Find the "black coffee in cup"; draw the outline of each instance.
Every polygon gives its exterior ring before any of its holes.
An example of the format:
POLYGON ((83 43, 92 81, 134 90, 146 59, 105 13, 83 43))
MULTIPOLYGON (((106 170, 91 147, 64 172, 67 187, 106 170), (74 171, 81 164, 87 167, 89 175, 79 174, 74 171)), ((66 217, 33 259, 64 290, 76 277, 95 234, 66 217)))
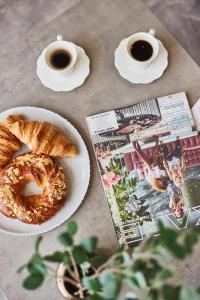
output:
POLYGON ((71 57, 70 53, 63 49, 59 49, 52 52, 52 53, 49 58, 50 62, 53 67, 57 69, 61 69, 65 68, 69 65, 71 61, 71 57))
POLYGON ((150 59, 153 54, 153 49, 152 45, 148 42, 144 40, 138 40, 131 45, 130 50, 132 57, 137 60, 142 62, 147 60, 150 59))

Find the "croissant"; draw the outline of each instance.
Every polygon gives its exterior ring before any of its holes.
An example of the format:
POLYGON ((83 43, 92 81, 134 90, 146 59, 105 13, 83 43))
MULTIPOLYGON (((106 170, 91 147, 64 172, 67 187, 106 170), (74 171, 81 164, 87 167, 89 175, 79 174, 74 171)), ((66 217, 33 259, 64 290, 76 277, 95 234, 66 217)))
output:
POLYGON ((16 136, 11 133, 6 126, 7 126, 7 123, 10 123, 24 119, 23 118, 23 117, 19 115, 15 115, 17 116, 11 116, 7 118, 7 121, 4 121, 0 122, 0 170, 2 170, 7 164, 16 151, 18 151, 21 147, 21 143, 16 137, 16 136))
POLYGON ((10 132, 16 136, 19 140, 25 144, 34 152, 38 154, 46 154, 51 156, 64 157, 68 156, 73 157, 77 155, 77 148, 68 137, 63 134, 54 126, 47 122, 40 121, 18 120, 14 122, 9 122, 8 118, 12 119, 14 116, 9 116, 5 122, 6 125, 10 132))

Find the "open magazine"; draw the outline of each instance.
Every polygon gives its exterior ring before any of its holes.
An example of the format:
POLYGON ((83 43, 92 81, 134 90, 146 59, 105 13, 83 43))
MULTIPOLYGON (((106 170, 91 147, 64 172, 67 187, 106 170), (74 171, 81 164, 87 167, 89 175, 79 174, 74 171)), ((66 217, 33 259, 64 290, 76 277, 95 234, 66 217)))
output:
POLYGON ((157 230, 156 226, 158 218, 167 226, 172 226, 179 229, 200 225, 200 138, 197 130, 200 130, 200 100, 195 104, 191 112, 185 92, 175 94, 149 100, 130 106, 90 116, 86 118, 94 149, 105 193, 109 206, 119 244, 130 248, 136 241, 140 241, 146 236, 156 234, 157 230))

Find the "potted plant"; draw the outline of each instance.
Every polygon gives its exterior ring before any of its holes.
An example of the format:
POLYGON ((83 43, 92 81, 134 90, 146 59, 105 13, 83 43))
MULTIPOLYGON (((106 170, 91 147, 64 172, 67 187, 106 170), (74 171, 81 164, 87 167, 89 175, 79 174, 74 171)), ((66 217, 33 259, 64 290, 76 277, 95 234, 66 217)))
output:
POLYGON ((137 299, 148 300, 199 300, 200 295, 198 290, 181 281, 173 267, 172 259, 183 259, 192 252, 193 247, 198 240, 198 231, 188 231, 190 230, 176 231, 169 228, 165 228, 161 222, 158 223, 159 238, 152 237, 146 240, 129 252, 120 249, 114 254, 111 257, 107 258, 97 253, 97 237, 87 237, 81 240, 79 244, 74 244, 74 236, 77 231, 77 224, 73 221, 69 221, 66 226, 65 231, 58 236, 58 240, 64 247, 63 251, 56 251, 52 254, 48 255, 42 255, 39 248, 42 240, 41 236, 36 240, 35 247, 35 252, 28 263, 21 267, 18 271, 20 272, 26 268, 29 274, 25 279, 23 283, 23 287, 30 290, 40 287, 49 274, 54 274, 56 278, 58 287, 64 298, 69 300, 76 299, 99 300, 109 299, 112 300, 122 299, 127 300, 137 299), (57 269, 51 268, 54 263, 58 265, 57 269))

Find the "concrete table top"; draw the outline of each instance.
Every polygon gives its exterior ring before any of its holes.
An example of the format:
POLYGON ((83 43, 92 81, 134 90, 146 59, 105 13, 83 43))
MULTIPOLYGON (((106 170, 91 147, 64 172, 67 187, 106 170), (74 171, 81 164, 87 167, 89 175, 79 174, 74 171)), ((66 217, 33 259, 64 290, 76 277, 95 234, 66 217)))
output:
MULTIPOLYGON (((79 237, 90 234, 99 236, 99 246, 106 254, 115 250, 117 245, 115 235, 97 168, 85 121, 85 117, 91 114, 138 102, 144 99, 157 97, 185 90, 192 105, 200 95, 199 85, 200 79, 200 72, 199 68, 172 36, 168 32, 158 20, 144 5, 140 0, 83 0, 57 18, 47 26, 26 39, 23 43, 19 44, 17 49, 8 49, 8 54, 1 68, 0 97, 0 111, 17 106, 36 106, 45 108, 55 111, 70 120, 77 128, 84 138, 89 150, 92 164, 92 173, 90 187, 84 201, 73 217, 78 223, 80 228, 79 237), (149 85, 133 85, 121 78, 114 66, 114 51, 121 39, 137 31, 146 31, 154 27, 158 38, 162 40, 169 53, 169 66, 162 78, 149 85), (54 40, 57 34, 62 34, 66 40, 71 40, 84 48, 91 60, 91 73, 84 85, 71 92, 56 93, 42 86, 36 75, 36 62, 41 50, 54 40)), ((57 290, 54 279, 45 283, 43 287, 34 292, 28 292, 20 287, 25 274, 16 275, 16 269, 29 259, 33 251, 34 237, 17 237, 0 234, 0 261, 1 285, 10 300, 42 300, 47 299, 51 300, 62 299, 57 290)), ((194 284, 200 273, 195 255, 185 263, 179 266, 181 272, 187 280, 194 284)), ((42 250, 45 254, 51 252, 57 247, 56 236, 62 230, 62 226, 55 230, 45 234, 42 250)))

